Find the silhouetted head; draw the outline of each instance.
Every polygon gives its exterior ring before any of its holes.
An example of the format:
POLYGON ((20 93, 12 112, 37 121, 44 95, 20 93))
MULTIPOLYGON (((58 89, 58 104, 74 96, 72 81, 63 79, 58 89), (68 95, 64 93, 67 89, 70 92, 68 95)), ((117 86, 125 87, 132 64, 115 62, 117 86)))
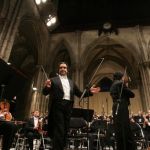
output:
POLYGON ((113 76, 113 80, 121 80, 123 76, 124 76, 122 72, 118 71, 119 72, 115 72, 113 76))

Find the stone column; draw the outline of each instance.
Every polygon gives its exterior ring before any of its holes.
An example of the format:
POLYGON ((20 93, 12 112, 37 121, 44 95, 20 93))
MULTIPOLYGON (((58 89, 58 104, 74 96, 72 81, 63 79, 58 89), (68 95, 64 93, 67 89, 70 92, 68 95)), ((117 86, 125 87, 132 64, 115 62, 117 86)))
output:
POLYGON ((150 87, 149 89, 150 83, 150 71, 149 64, 150 64, 148 56, 148 47, 144 34, 144 28, 140 26, 137 26, 136 29, 136 36, 138 41, 137 45, 138 43, 139 49, 139 61, 140 59, 139 65, 139 69, 141 76, 142 83, 141 88, 141 98, 144 110, 144 111, 148 111, 146 110, 150 109, 150 87))
MULTIPOLYGON (((82 32, 80 31, 76 31, 77 43, 77 51, 76 56, 75 58, 77 63, 76 64, 74 67, 73 79, 81 91, 85 90, 84 89, 83 84, 83 69, 81 69, 81 63, 80 65, 81 59, 80 61, 81 57, 81 38, 82 32)), ((75 98, 75 102, 74 107, 80 107, 79 104, 80 98, 75 98)))
POLYGON ((140 71, 142 83, 141 88, 141 95, 142 93, 141 97, 142 103, 144 106, 143 106, 145 111, 148 111, 146 110, 150 109, 150 76, 149 74, 150 70, 148 66, 143 64, 141 66, 140 64, 140 69, 139 69, 140 71))
POLYGON ((20 10, 22 2, 22 0, 17 0, 16 2, 12 1, 12 3, 10 3, 11 7, 10 8, 12 9, 9 9, 7 18, 6 19, 4 24, 3 29, 0 35, 0 57, 6 61, 8 61, 11 51, 14 41, 16 32, 17 32, 17 30, 19 22, 20 10))

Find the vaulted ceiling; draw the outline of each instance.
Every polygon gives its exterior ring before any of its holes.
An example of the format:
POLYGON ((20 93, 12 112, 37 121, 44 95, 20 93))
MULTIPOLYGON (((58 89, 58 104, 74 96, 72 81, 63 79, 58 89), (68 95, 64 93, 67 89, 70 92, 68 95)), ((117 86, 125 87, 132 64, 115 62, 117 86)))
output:
POLYGON ((139 25, 150 25, 150 1, 148 0, 114 0, 63 0, 58 0, 57 11, 58 18, 59 22, 59 24, 53 32, 63 32, 75 30, 83 30, 98 29, 102 27, 105 22, 111 22, 113 26, 118 27, 125 27, 139 25))

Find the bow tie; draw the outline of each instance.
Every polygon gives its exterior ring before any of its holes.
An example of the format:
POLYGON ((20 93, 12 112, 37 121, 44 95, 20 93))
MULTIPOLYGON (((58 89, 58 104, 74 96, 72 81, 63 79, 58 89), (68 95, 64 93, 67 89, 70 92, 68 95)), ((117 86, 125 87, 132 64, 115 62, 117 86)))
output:
POLYGON ((67 76, 61 76, 60 74, 60 78, 65 79, 67 79, 67 76))

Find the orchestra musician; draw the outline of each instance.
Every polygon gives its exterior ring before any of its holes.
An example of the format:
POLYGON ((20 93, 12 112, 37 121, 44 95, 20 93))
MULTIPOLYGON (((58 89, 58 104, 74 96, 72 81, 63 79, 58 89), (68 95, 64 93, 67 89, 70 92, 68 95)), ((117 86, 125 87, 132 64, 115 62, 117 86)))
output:
POLYGON ((12 115, 8 110, 8 108, 4 108, 3 111, 1 108, 0 113, 0 119, 7 121, 11 121, 12 119, 12 115))
POLYGON ((25 136, 27 137, 29 145, 29 148, 32 150, 33 148, 33 140, 36 139, 40 139, 41 136, 40 131, 42 130, 41 127, 41 121, 39 117, 40 114, 38 110, 36 110, 32 113, 34 114, 27 120, 24 128, 25 136))
POLYGON ((147 144, 150 139, 150 110, 148 110, 148 112, 146 116, 144 116, 144 132, 147 144))
POLYGON ((15 135, 16 131, 17 133, 17 128, 16 123, 15 125, 12 121, 11 123, 12 117, 12 116, 10 112, 9 111, 9 107, 7 107, 8 105, 9 104, 5 105, 7 103, 0 102, 0 135, 3 135, 2 146, 2 150, 8 150, 10 149, 14 139, 15 135))
POLYGON ((113 102, 113 107, 112 107, 114 123, 114 128, 116 137, 117 145, 117 150, 136 150, 136 145, 134 139, 132 131, 131 133, 129 114, 128 105, 130 105, 130 98, 132 98, 134 97, 134 93, 129 89, 128 84, 128 79, 127 75, 126 75, 121 72, 115 72, 113 76, 113 83, 110 89, 110 94, 112 98, 113 102))
POLYGON ((9 111, 10 107, 10 104, 5 100, 3 101, 1 101, 0 104, 0 119, 2 119, 3 121, 3 119, 7 121, 11 121, 12 119, 12 115, 9 111))
POLYGON ((48 114, 47 111, 43 118, 43 121, 42 128, 45 134, 47 134, 48 130, 48 114))
POLYGON ((143 115, 142 111, 140 111, 137 113, 139 114, 133 117, 136 123, 138 123, 142 128, 143 130, 144 120, 145 120, 143 115))

